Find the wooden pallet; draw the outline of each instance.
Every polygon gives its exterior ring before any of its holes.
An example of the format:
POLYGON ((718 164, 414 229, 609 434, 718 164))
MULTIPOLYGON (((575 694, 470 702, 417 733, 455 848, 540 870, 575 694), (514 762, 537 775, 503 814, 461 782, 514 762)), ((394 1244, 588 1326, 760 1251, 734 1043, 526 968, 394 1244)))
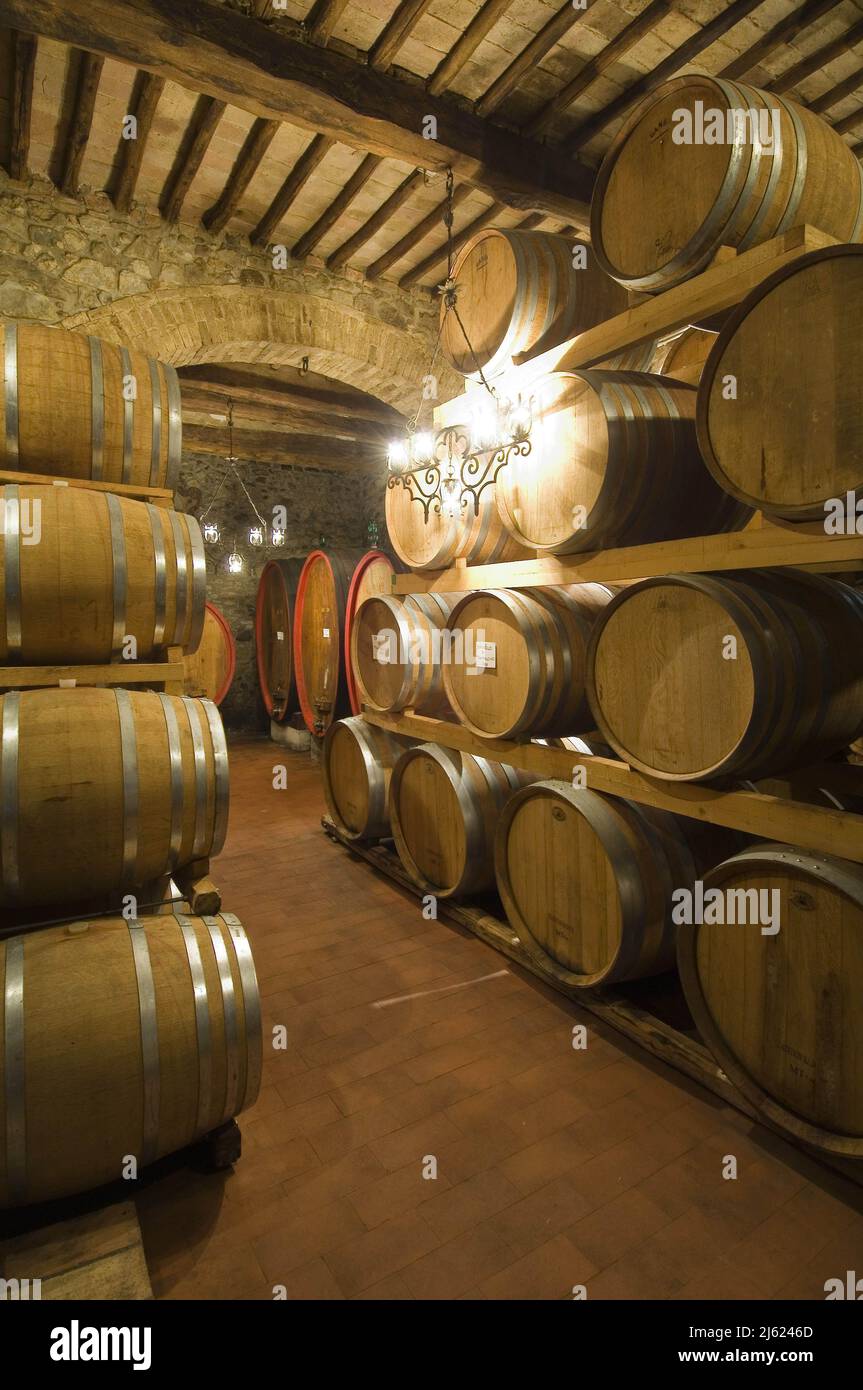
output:
POLYGON ((25 666, 0 666, 0 691, 57 687, 55 686, 145 687, 175 695, 182 695, 184 690, 185 670, 182 647, 169 646, 162 660, 139 662, 123 661, 101 664, 25 666))
MULTIPOLYGON (((617 760, 585 755, 574 756, 571 752, 526 741, 482 739, 463 726, 410 713, 385 714, 363 708, 364 719, 388 731, 505 763, 543 779, 557 779, 571 782, 575 764, 585 769, 586 785, 592 789, 724 827, 739 830, 763 840, 777 841, 863 863, 863 815, 779 796, 744 790, 727 791, 695 783, 669 781, 650 777, 617 760)), ((863 797, 863 769, 846 762, 808 771, 800 777, 816 786, 829 782, 830 790, 863 797)))
MULTIPOLYGON (((769 1122, 734 1086, 698 1036, 686 1010, 687 1026, 680 1027, 679 1008, 669 1010, 667 982, 677 977, 664 976, 605 989, 576 989, 563 983, 556 974, 528 952, 505 919, 483 908, 446 898, 436 900, 439 916, 468 930, 578 1006, 605 1023, 661 1061, 705 1087, 723 1101, 777 1135, 790 1147, 863 1187, 863 1160, 848 1159, 812 1148, 769 1122), (677 1015, 673 1022, 667 1015, 677 1015)), ((385 844, 365 844, 347 839, 327 814, 322 819, 322 827, 331 838, 416 897, 421 898, 424 893, 407 874, 395 852, 385 844)))
POLYGON ((69 487, 114 494, 121 497, 133 500, 142 500, 163 508, 172 509, 174 505, 174 493, 170 489, 140 485, 130 485, 117 482, 110 482, 0 469, 0 485, 15 484, 26 486, 48 486, 69 487))

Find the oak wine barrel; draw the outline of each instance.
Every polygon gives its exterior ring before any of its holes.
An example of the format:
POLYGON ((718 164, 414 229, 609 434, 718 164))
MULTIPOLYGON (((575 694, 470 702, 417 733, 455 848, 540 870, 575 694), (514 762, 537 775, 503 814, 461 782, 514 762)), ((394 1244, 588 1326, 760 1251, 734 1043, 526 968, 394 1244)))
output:
POLYGON ((603 271, 589 245, 582 246, 588 263, 581 269, 573 264, 574 240, 558 234, 534 230, 485 228, 469 240, 454 261, 452 276, 456 283, 456 314, 441 302, 441 351, 451 366, 468 378, 491 377, 562 343, 628 308, 627 293, 603 271))
POLYGON ((0 1207, 9 1208, 79 1193, 129 1176, 129 1157, 136 1159, 138 1173, 161 1157, 180 1150, 255 1104, 263 1071, 261 1010, 254 963, 246 933, 236 916, 223 914, 209 917, 159 915, 129 920, 119 916, 47 928, 0 940, 0 1128, 0 1207))
POLYGON ((563 554, 739 529, 750 513, 714 483, 699 454, 695 430, 696 389, 649 374, 591 370, 547 374, 533 386, 534 420, 528 456, 513 457, 496 481, 496 501, 503 524, 519 543, 534 550, 563 554))
POLYGON ((325 797, 334 822, 346 838, 361 841, 381 839, 390 835, 388 793, 392 768, 402 753, 417 741, 390 733, 366 722, 362 717, 355 716, 331 723, 324 740, 322 755, 322 766, 325 797))
POLYGON ((179 471, 182 434, 180 384, 175 369, 134 349, 42 324, 7 320, 0 324, 3 353, 3 383, 6 428, 0 431, 0 465, 3 469, 123 484, 174 489, 179 471))
POLYGON ((225 841, 229 798, 227 749, 220 716, 212 702, 151 692, 81 687, 10 692, 0 696, 0 908, 80 902, 133 890, 198 859, 216 856, 225 841))
POLYGON ((599 617, 588 654, 588 695, 600 732, 626 762, 651 775, 672 780, 698 780, 730 775, 763 777, 797 766, 811 765, 844 749, 863 728, 863 601, 859 593, 839 581, 800 570, 777 569, 710 575, 673 575, 644 580, 621 591, 599 617))
POLYGON ((426 519, 423 507, 415 500, 403 482, 397 479, 388 481, 385 498, 385 515, 390 543, 394 552, 408 569, 421 571, 446 569, 459 558, 470 564, 491 563, 529 558, 529 553, 508 534, 495 507, 495 484, 489 486, 480 493, 478 515, 471 499, 456 519, 447 518, 432 506, 426 519))
POLYGON ((555 979, 570 987, 585 988, 658 974, 674 967, 676 930, 671 919, 673 889, 692 886, 705 862, 716 863, 730 842, 727 832, 695 824, 672 814, 550 779, 527 786, 508 801, 498 824, 495 847, 497 884, 509 922, 526 949, 555 979))
POLYGON ((106 663, 125 658, 130 650, 141 660, 162 654, 168 646, 179 645, 190 654, 198 649, 203 629, 206 594, 206 563, 200 528, 195 517, 106 493, 71 487, 5 485, 0 493, 0 661, 6 664, 46 664, 106 663))
POLYGON ((352 575, 360 558, 360 551, 337 550, 313 550, 307 558, 297 581, 293 630, 293 659, 299 706, 307 728, 316 736, 322 736, 333 721, 350 712, 346 668, 343 655, 347 598, 352 575))
POLYGON ((591 210, 591 240, 600 263, 609 274, 632 289, 655 292, 676 285, 704 269, 722 245, 744 250, 806 223, 844 242, 859 242, 863 228, 863 176, 852 150, 825 121, 789 98, 717 77, 692 74, 671 79, 650 92, 622 125, 602 163, 594 191, 591 210), (708 122, 716 111, 724 128, 720 142, 694 139, 679 143, 674 135, 699 134, 699 108, 708 122), (734 133, 734 110, 745 114, 745 131, 734 133))
POLYGON ((717 866, 704 876, 704 894, 717 889, 722 896, 709 921, 678 926, 678 964, 685 995, 700 1034, 722 1068, 760 1116, 804 1142, 831 1153, 859 1157, 863 1154, 863 1059, 859 1037, 860 1000, 863 983, 863 869, 860 865, 778 844, 756 843, 717 866), (766 933, 752 919, 756 903, 771 913, 778 907, 778 931, 766 933))
POLYGON ((530 779, 512 767, 433 744, 421 744, 406 751, 394 766, 390 784, 390 821, 394 841, 403 866, 413 881, 426 891, 442 897, 478 892, 494 886, 494 833, 499 816, 512 793, 530 779))
MULTIPOLYGON (((706 364, 698 394, 698 438, 705 462, 718 484, 741 501, 784 519, 825 521, 825 503, 837 498, 845 509, 847 492, 859 494, 863 488, 863 382, 859 368, 859 345, 863 336, 863 246, 833 246, 802 256, 766 279, 734 310, 721 331, 706 364), (736 382, 736 397, 726 399, 728 377, 736 382)), ((863 523, 851 515, 850 530, 863 523)))
POLYGON ((255 623, 256 660, 260 693, 269 717, 279 723, 284 721, 297 709, 297 699, 294 660, 293 629, 297 585, 305 561, 300 559, 270 559, 261 571, 256 600, 255 623))
POLYGON ((232 685, 236 669, 236 646, 231 628, 222 612, 211 602, 206 603, 203 637, 195 655, 184 657, 184 692, 187 696, 210 699, 217 706, 221 705, 232 685))
POLYGON ((450 613, 448 631, 460 644, 462 661, 452 660, 443 667, 443 683, 449 703, 460 722, 483 738, 512 738, 522 734, 572 734, 591 730, 595 726, 585 691, 588 643, 598 614, 615 592, 603 585, 587 584, 514 590, 475 591, 463 595, 450 613))
POLYGON ((451 713, 444 689, 443 669, 450 652, 445 627, 458 596, 428 592, 399 597, 381 594, 366 600, 358 611, 352 632, 351 663, 359 700, 371 708, 385 712, 409 708, 423 715, 445 717, 451 713))
POLYGON ((396 568, 390 556, 378 549, 371 549, 360 558, 351 578, 347 596, 344 630, 344 661, 350 707, 352 714, 359 714, 361 698, 357 688, 351 660, 352 635, 358 611, 367 598, 380 594, 390 594, 392 587, 392 581, 396 568))

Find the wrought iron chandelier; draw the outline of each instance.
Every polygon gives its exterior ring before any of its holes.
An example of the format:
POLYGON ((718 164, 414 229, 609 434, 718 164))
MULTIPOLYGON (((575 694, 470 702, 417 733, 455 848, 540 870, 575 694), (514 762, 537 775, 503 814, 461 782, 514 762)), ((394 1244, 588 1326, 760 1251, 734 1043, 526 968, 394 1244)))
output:
POLYGON ((447 229, 447 277, 437 289, 443 300, 444 310, 426 379, 432 382, 445 321, 452 314, 473 359, 482 390, 468 408, 468 420, 463 424, 448 426, 436 431, 418 426, 425 405, 433 416, 433 406, 423 391, 415 414, 407 422, 405 437, 391 441, 387 454, 388 488, 402 486, 423 509, 426 523, 431 511, 453 520, 471 505, 478 516, 482 491, 493 483, 513 457, 525 457, 531 453, 530 435, 533 423, 533 400, 519 394, 511 401, 486 380, 457 307, 457 286, 453 276, 453 172, 447 171, 447 195, 443 219, 447 229))
MULTIPOLYGON (((255 549, 268 549, 270 545, 276 548, 285 546, 286 536, 284 529, 274 526, 270 529, 258 509, 237 467, 240 458, 234 454, 233 433, 233 402, 229 397, 226 402, 228 434, 228 452, 225 456, 225 469, 213 496, 199 518, 205 543, 211 546, 218 545, 222 539, 222 529, 217 519, 207 520, 218 499, 229 476, 233 476, 239 485, 254 515, 255 521, 250 527, 248 533, 248 544, 255 549)), ((235 538, 232 542, 232 550, 227 561, 228 571, 233 574, 241 574, 246 564, 235 538)))

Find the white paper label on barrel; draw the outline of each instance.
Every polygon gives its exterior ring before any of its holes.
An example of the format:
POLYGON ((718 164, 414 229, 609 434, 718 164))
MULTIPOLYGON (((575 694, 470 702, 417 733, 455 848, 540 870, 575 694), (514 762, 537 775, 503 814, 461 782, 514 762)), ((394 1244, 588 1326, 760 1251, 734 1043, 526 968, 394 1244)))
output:
POLYGON ((330 635, 330 628, 323 628, 322 632, 323 638, 329 639, 330 635))
POLYGON ((475 664, 478 668, 483 669, 492 670, 496 668, 496 644, 491 642, 477 641, 476 646, 475 664))
POLYGON ((77 684, 76 679, 72 678, 73 679, 59 679, 58 684, 59 688, 75 688, 77 684))
POLYGON ((284 641, 284 631, 276 631, 276 640, 280 642, 284 641))
POLYGON ((68 487, 69 485, 68 480, 58 480, 54 479, 53 482, 53 487, 68 487))

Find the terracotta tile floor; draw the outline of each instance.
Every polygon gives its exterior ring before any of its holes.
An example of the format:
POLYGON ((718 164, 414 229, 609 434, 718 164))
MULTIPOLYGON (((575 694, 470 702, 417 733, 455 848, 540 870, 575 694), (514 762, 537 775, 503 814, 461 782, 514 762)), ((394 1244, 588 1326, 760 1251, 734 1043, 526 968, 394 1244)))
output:
POLYGON ((225 852, 214 867, 227 910, 237 912, 252 938, 263 999, 266 1043, 277 1023, 288 1029, 287 1051, 266 1050, 262 1093, 255 1109, 241 1118, 244 1157, 229 1175, 205 1175, 179 1163, 140 1193, 138 1203, 154 1290, 164 1298, 272 1299, 276 1284, 292 1299, 564 1299, 583 1283, 590 1298, 822 1298, 825 1279, 863 1268, 863 1195, 579 1011, 459 928, 422 918, 419 903, 327 839, 319 827, 324 804, 317 767, 263 739, 232 746, 232 824, 225 852), (589 1048, 574 1052, 569 1038, 575 1020, 588 1023, 589 1048), (288 766, 288 790, 272 790, 272 768, 282 761, 288 766), (737 1156, 738 1179, 721 1178, 723 1156, 737 1156), (435 1180, 422 1175, 431 1158, 438 1164, 435 1180))

